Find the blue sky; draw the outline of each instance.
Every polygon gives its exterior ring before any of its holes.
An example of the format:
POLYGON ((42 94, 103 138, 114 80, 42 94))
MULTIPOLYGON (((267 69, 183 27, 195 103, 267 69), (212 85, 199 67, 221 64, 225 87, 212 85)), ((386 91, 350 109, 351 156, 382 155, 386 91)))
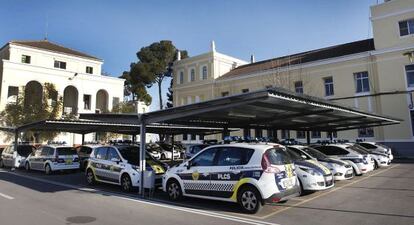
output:
MULTIPOLYGON (((38 1, 32 0, 1 0, 0 17, 0 43, 4 44, 11 40, 35 40, 44 38, 47 17, 48 19, 48 36, 50 40, 104 59, 103 70, 118 77, 124 70, 128 70, 130 62, 136 61, 136 52, 142 47, 160 40, 172 40, 178 49, 187 49, 191 57, 209 51, 210 40, 216 40, 216 51, 246 60, 254 53, 257 61, 279 56, 372 37, 369 15, 369 6, 375 4, 378 0, 301 0, 293 1, 271 0, 211 0, 207 1, 175 0, 130 1, 88 0, 56 1, 48 0, 38 1)), ((153 97, 152 109, 158 108, 158 98, 156 89, 152 88, 149 92, 153 97)), ((169 86, 169 81, 165 81, 165 87, 169 86)))

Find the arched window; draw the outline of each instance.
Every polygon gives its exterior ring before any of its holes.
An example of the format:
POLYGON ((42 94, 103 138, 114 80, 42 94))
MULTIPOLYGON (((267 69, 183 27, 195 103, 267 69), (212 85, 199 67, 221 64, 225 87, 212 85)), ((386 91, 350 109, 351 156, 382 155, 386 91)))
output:
POLYGON ((184 81, 184 72, 182 71, 180 71, 178 82, 178 84, 182 84, 184 81))
POLYGON ((203 66, 202 69, 202 78, 203 80, 207 79, 207 66, 203 66))

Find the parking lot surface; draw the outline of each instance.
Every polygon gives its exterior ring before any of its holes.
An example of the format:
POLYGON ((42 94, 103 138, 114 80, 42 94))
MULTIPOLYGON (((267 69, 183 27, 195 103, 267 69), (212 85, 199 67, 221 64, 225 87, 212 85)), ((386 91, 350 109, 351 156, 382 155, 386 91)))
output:
POLYGON ((346 181, 337 182, 334 188, 324 191, 312 193, 292 199, 285 203, 267 205, 256 215, 241 214, 236 204, 188 198, 178 203, 168 201, 166 195, 160 191, 156 191, 153 196, 145 199, 139 198, 137 193, 126 194, 119 191, 118 186, 100 184, 92 187, 87 185, 83 173, 58 173, 48 176, 38 172, 0 170, 0 212, 1 224, 152 224, 287 224, 334 224, 338 225, 355 224, 414 224, 414 164, 409 163, 393 164, 387 168, 377 170, 365 175, 346 181))

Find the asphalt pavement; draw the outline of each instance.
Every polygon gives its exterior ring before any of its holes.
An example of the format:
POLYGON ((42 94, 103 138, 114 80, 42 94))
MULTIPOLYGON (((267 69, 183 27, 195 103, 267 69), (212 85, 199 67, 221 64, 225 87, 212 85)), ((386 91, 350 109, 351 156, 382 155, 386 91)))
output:
POLYGON ((279 224, 287 225, 296 224, 333 224, 338 225, 373 224, 414 224, 414 164, 394 164, 390 167, 372 172, 348 181, 337 182, 335 188, 295 198, 283 204, 276 204, 266 205, 261 212, 255 215, 246 215, 240 212, 236 204, 215 201, 186 198, 183 202, 175 203, 169 202, 165 194, 160 191, 156 192, 152 198, 141 199, 136 192, 127 194, 120 192, 118 186, 101 184, 92 187, 88 186, 82 173, 60 173, 49 176, 36 172, 0 170, 0 225, 40 224, 44 225, 65 224, 115 224, 119 225, 128 224, 184 224, 279 224))

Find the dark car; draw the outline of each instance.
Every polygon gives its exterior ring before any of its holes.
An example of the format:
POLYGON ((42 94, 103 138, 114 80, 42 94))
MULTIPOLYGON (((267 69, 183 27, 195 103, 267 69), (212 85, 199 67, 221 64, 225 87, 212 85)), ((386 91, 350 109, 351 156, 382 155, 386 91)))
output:
POLYGON ((90 157, 90 155, 94 149, 101 146, 102 145, 82 145, 77 147, 76 146, 76 150, 79 157, 80 163, 80 168, 83 172, 85 170, 88 164, 88 161, 90 157))

